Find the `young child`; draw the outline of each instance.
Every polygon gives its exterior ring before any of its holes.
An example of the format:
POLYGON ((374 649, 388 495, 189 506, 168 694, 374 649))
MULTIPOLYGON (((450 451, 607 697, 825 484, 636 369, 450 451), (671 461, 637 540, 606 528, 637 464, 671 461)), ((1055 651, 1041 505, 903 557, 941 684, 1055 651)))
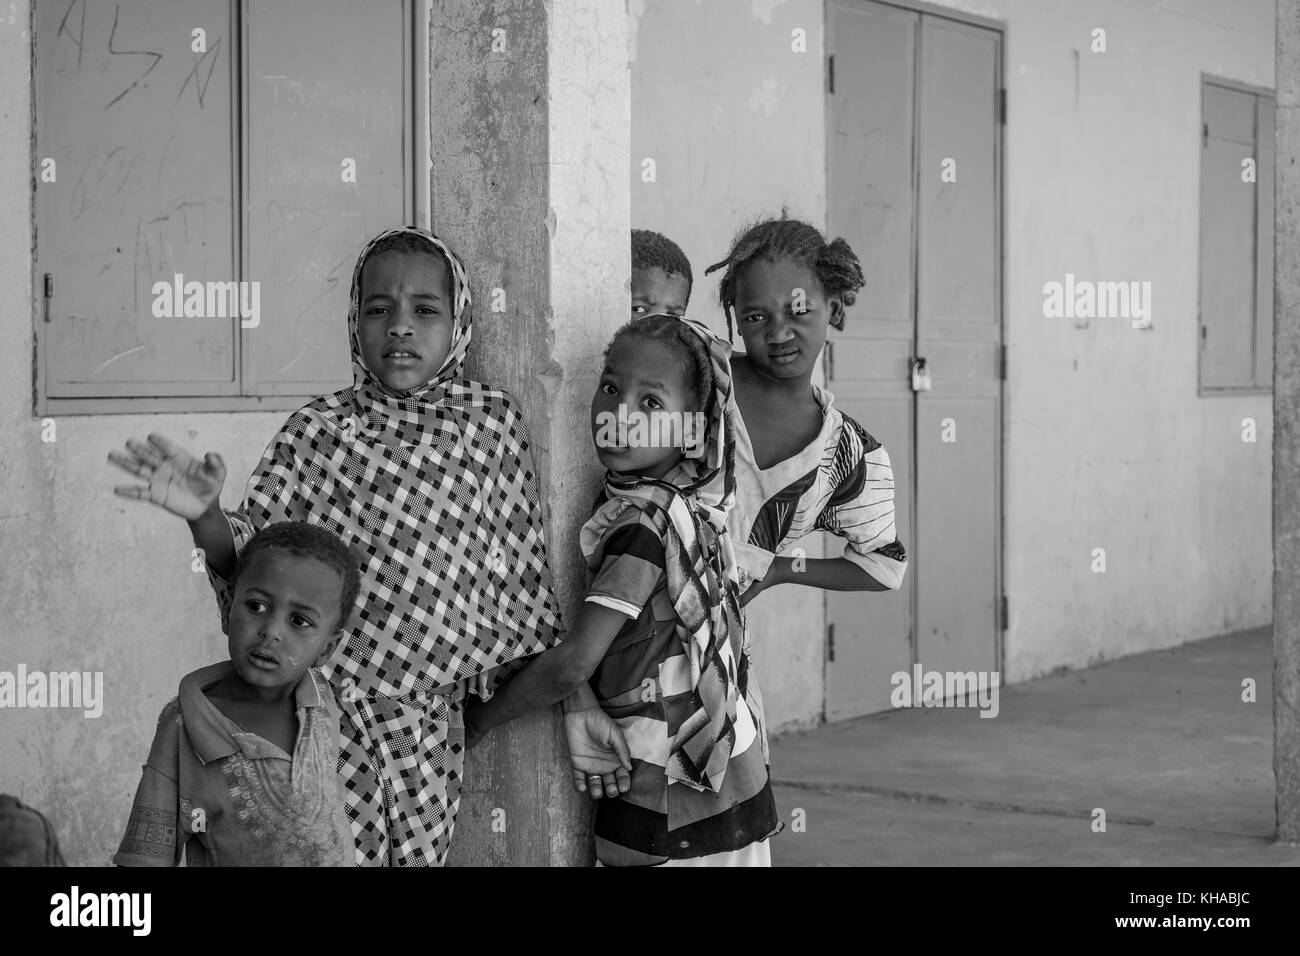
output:
POLYGON ((747 351, 732 356, 736 408, 737 504, 728 518, 741 570, 745 604, 766 589, 788 582, 833 590, 898 590, 906 571, 906 553, 896 534, 893 472, 886 449, 855 421, 835 407, 832 393, 810 381, 830 327, 842 330, 846 307, 852 305, 865 279, 858 258, 842 237, 828 242, 813 225, 784 217, 759 222, 740 233, 726 259, 706 269, 706 275, 724 267, 719 299, 727 315, 729 338, 738 327, 747 351), (840 558, 798 560, 788 553, 796 542, 817 529, 845 538, 847 546, 840 558))
MULTIPOLYGON (((768 836, 780 829, 769 781, 766 735, 746 652, 744 620, 725 516, 734 494, 727 346, 701 325, 666 315, 634 318, 612 340, 592 406, 593 431, 609 497, 581 531, 581 546, 592 576, 587 597, 566 642, 529 662, 485 704, 475 704, 466 715, 469 739, 528 710, 567 697, 590 679, 599 705, 621 728, 631 750, 631 779, 598 805, 594 826, 597 858, 604 865, 769 865, 768 836), (599 426, 602 416, 661 412, 704 423, 702 456, 651 442, 602 442, 599 426)), ((594 774, 584 782, 595 793, 602 779, 594 774)), ((579 711, 566 715, 566 724, 584 719, 579 711)))
POLYGON ((340 770, 347 786, 347 803, 359 864, 442 865, 454 829, 463 763, 463 702, 469 689, 490 696, 494 669, 555 644, 562 626, 547 564, 536 478, 525 424, 511 396, 460 376, 471 336, 470 294, 464 268, 447 247, 427 232, 409 227, 384 232, 365 246, 354 267, 348 320, 354 385, 314 400, 294 414, 270 443, 238 510, 223 514, 218 500, 226 469, 215 453, 198 460, 159 434, 109 455, 119 466, 148 480, 148 487, 118 487, 123 496, 146 499, 188 520, 223 607, 230 600, 228 579, 238 551, 256 530, 279 520, 305 520, 334 531, 363 557, 361 606, 346 631, 342 649, 326 670, 342 711, 340 770))
POLYGON ((122 866, 175 866, 185 857, 188 866, 351 866, 353 859, 351 831, 344 810, 343 788, 337 772, 338 718, 329 685, 317 671, 337 648, 360 586, 357 559, 336 535, 303 522, 283 522, 266 527, 252 538, 240 554, 232 581, 234 597, 222 620, 231 660, 196 670, 181 681, 178 696, 164 706, 115 863, 122 866))
POLYGON ((632 316, 655 314, 684 315, 689 302, 693 281, 690 264, 680 248, 671 240, 659 233, 647 230, 633 229, 631 233, 631 266, 632 316))

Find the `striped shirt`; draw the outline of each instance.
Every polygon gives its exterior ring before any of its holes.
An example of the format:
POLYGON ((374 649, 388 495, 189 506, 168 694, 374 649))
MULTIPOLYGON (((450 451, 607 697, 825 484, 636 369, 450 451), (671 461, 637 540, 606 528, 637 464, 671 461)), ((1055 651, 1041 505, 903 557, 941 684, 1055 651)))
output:
POLYGON ((780 828, 768 773, 769 757, 761 703, 751 679, 748 637, 738 660, 736 738, 720 793, 715 794, 667 779, 665 768, 677 728, 688 714, 693 686, 688 658, 675 629, 676 617, 668 592, 663 542, 644 513, 629 505, 612 524, 590 562, 592 577, 586 600, 618 610, 629 617, 590 680, 601 706, 622 728, 632 756, 632 784, 629 793, 599 802, 594 827, 597 857, 606 866, 648 865, 740 850, 765 839, 780 828))
POLYGON ((744 590, 751 578, 762 579, 775 555, 789 556, 795 544, 812 531, 827 531, 846 540, 844 556, 891 590, 901 587, 907 564, 905 548, 896 536, 893 470, 886 449, 854 420, 834 407, 834 394, 813 384, 814 395, 823 411, 822 427, 817 437, 798 453, 766 469, 758 468, 749 434, 738 410, 733 407, 736 435, 737 501, 727 518, 744 590))

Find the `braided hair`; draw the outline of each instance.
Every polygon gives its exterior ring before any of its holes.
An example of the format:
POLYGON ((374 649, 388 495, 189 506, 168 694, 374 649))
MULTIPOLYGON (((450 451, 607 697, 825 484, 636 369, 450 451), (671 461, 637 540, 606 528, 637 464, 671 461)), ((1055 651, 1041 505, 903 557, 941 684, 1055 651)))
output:
MULTIPOLYGON (((727 317, 729 338, 734 341, 733 316, 738 274, 746 266, 758 259, 772 261, 790 259, 812 271, 828 296, 838 296, 846 307, 852 305, 865 280, 860 261, 845 239, 838 237, 828 242, 819 230, 806 222, 790 218, 784 210, 781 217, 761 220, 743 229, 737 236, 727 257, 706 269, 705 276, 725 266, 719 289, 719 300, 727 317)), ((834 327, 843 330, 843 313, 832 323, 834 327)))
POLYGON ((686 383, 705 416, 712 416, 715 391, 711 359, 701 338, 675 316, 657 313, 634 317, 617 330, 604 352, 605 358, 615 343, 625 338, 661 344, 675 355, 686 374, 686 383))
POLYGON ((642 269, 659 268, 668 276, 679 275, 686 279, 688 286, 688 293, 693 284, 693 277, 690 263, 678 245, 660 233, 642 229, 632 229, 631 234, 631 265, 634 270, 642 269))

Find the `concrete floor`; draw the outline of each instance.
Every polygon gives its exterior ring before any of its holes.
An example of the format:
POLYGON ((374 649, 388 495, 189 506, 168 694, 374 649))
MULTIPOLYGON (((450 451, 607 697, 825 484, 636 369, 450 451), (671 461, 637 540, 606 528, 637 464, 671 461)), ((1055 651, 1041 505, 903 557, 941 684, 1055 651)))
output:
POLYGON ((902 709, 777 737, 770 745, 774 790, 787 829, 771 842, 774 865, 1300 865, 1300 849, 1273 846, 1274 814, 1271 634, 1264 628, 1126 658, 1092 668, 1002 688, 998 717, 982 719, 974 708, 902 709), (1242 679, 1256 680, 1256 703, 1242 703, 1242 679), (1092 831, 1093 809, 1105 809, 1106 832, 1092 831), (795 810, 804 810, 805 832, 794 832, 795 810))

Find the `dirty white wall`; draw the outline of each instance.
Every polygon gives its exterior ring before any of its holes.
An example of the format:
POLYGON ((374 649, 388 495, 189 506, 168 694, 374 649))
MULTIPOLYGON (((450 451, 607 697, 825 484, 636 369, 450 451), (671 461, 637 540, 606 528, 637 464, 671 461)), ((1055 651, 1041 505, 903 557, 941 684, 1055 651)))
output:
MULTIPOLYGON (((1267 623, 1270 618, 1270 396, 1197 397, 1197 291, 1201 72, 1272 88, 1274 5, 1267 0, 1159 2, 1035 0, 945 1, 939 5, 1001 21, 1010 115, 1005 137, 1006 341, 1009 347, 1005 465, 1006 588, 1011 604, 1004 673, 1010 681, 1267 623), (1093 320, 1088 328, 1042 317, 1043 285, 1068 273, 1098 280, 1151 281, 1154 329, 1139 333, 1120 320, 1093 320), (1107 29, 1107 53, 1089 52, 1092 28, 1107 29), (1243 418, 1257 422, 1257 442, 1241 442, 1243 418), (1092 572, 1094 548, 1106 550, 1106 573, 1092 572)), ((683 247, 698 275, 691 311, 722 326, 714 278, 701 280, 702 267, 721 258, 737 225, 788 203, 791 213, 824 225, 826 199, 822 4, 813 0, 629 0, 633 32, 633 223, 667 233, 683 247), (807 28, 808 54, 790 52, 791 29, 807 28), (641 158, 657 158, 656 182, 641 182, 641 158)), ((785 587, 752 604, 759 670, 773 728, 810 721, 821 711, 823 611, 815 594, 785 587)))
MULTIPOLYGON (((42 421, 32 416, 33 365, 31 51, 30 3, 20 0, 0 13, 0 178, 0 297, 7 305, 0 317, 0 600, 0 670, 103 671, 103 715, 93 720, 67 709, 0 709, 0 787, 50 815, 70 863, 104 865, 115 851, 161 709, 186 672, 224 657, 226 645, 205 575, 191 571, 191 543, 186 523, 148 505, 114 497, 112 487, 129 479, 106 462, 108 451, 156 428, 192 449, 220 451, 230 469, 223 500, 232 504, 283 414, 222 414, 57 416, 53 443, 42 443, 42 421)), ((40 189, 72 189, 76 182, 59 180, 40 189)))
POLYGON ((1006 456, 1007 589, 1011 601, 1005 672, 1011 681, 1268 623, 1271 618, 1271 396, 1198 397, 1198 266, 1201 73, 1272 89, 1274 82, 1274 4, 1268 0, 1182 0, 1155 4, 1100 0, 1086 3, 1001 1, 944 4, 999 20, 1006 26, 1005 67, 1009 120, 1005 136, 1006 340, 1009 350, 1006 456), (1067 271, 1081 278, 1151 281, 1154 328, 1139 332, 1122 320, 1092 320, 1088 328, 1042 316, 1043 283, 1063 280, 1067 271), (1250 417, 1259 425, 1256 443, 1242 442, 1242 419, 1250 417), (1090 52, 1091 31, 1106 29, 1107 52, 1090 52), (1106 573, 1091 571, 1094 548, 1106 550, 1106 573))
MULTIPOLYGON (((823 9, 820 0, 628 0, 632 37, 632 225, 662 232, 682 247, 696 276, 688 313, 725 332, 725 320, 716 299, 720 272, 704 279, 704 268, 724 258, 739 227, 758 217, 779 214, 781 208, 824 229, 826 220, 824 112, 822 51, 823 9), (806 53, 792 50, 792 30, 805 30, 806 53), (643 160, 655 160, 655 181, 643 182, 643 160)), ((824 599, 815 589, 787 585, 764 593, 748 606, 757 674, 771 730, 819 721, 824 694, 824 599)), ((818 534, 805 546, 810 558, 824 554, 818 534)))

